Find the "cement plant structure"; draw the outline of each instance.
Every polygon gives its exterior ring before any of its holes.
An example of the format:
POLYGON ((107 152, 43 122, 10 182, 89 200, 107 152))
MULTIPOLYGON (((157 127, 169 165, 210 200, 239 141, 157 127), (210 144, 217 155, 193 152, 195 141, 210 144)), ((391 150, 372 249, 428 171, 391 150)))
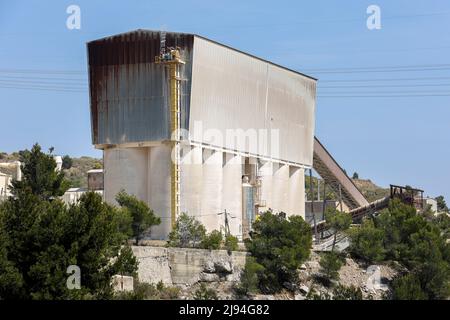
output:
POLYGON ((271 209, 275 212, 283 212, 287 215, 305 215, 305 169, 311 168, 313 163, 314 131, 316 95, 316 79, 194 34, 138 30, 88 42, 91 120, 93 145, 103 150, 104 164, 104 197, 107 202, 114 203, 116 194, 122 189, 145 201, 162 220, 162 225, 152 228, 151 239, 165 239, 172 228, 175 219, 182 211, 194 216, 205 225, 208 231, 229 229, 230 233, 240 238, 245 237, 258 213, 271 209))

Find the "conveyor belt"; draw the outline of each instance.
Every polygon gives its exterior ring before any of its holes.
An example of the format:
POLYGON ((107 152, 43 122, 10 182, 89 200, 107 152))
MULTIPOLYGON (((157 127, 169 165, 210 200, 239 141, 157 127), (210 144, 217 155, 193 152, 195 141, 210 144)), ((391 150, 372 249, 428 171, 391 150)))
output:
POLYGON ((331 155, 320 142, 315 136, 314 145, 313 167, 331 189, 339 196, 339 185, 340 187, 342 196, 342 200, 348 207, 351 210, 369 205, 369 203, 350 178, 346 174, 331 155))

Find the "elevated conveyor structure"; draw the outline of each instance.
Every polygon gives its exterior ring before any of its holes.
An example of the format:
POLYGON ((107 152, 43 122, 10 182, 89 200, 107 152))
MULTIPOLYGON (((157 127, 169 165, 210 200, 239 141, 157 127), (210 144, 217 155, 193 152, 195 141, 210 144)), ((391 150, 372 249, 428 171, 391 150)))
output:
POLYGON ((352 210, 370 205, 369 203, 353 182, 346 174, 336 161, 315 136, 314 142, 313 169, 320 175, 325 182, 337 195, 341 194, 342 200, 350 210, 352 210))

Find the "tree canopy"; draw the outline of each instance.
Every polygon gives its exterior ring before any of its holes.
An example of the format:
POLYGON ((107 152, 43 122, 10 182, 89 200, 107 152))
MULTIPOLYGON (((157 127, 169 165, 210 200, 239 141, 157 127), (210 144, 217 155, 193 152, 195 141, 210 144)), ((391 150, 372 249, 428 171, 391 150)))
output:
POLYGON ((13 195, 0 205, 0 299, 74 299, 107 298, 112 296, 111 278, 115 273, 132 274, 137 270, 137 262, 122 245, 126 237, 119 229, 122 212, 106 204, 98 194, 90 192, 83 195, 76 205, 66 206, 57 196, 62 194, 66 182, 62 174, 55 171, 56 163, 50 155, 42 153, 39 145, 34 145, 31 151, 20 152, 24 175, 22 181, 13 181, 13 195), (71 290, 67 285, 69 266, 77 266, 80 271, 80 288, 71 290))
POLYGON ((253 224, 254 230, 246 244, 248 250, 255 259, 256 262, 263 267, 263 271, 258 273, 259 279, 259 287, 262 292, 277 292, 287 283, 297 283, 297 270, 304 261, 309 257, 312 244, 312 234, 310 225, 305 222, 301 216, 292 216, 287 219, 274 215, 269 211, 262 214, 258 220, 253 224))
POLYGON ((116 200, 121 207, 124 212, 125 217, 127 214, 131 219, 131 235, 135 240, 137 245, 144 233, 150 233, 150 228, 155 225, 159 225, 161 223, 161 219, 159 217, 155 216, 153 210, 150 209, 146 203, 138 199, 133 195, 129 195, 123 190, 116 195, 116 200))

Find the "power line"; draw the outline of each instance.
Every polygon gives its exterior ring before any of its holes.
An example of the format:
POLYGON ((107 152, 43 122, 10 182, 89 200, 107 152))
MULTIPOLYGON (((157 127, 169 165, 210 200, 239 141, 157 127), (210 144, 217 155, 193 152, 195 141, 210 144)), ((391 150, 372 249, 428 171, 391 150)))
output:
POLYGON ((87 84, 75 83, 69 83, 55 82, 43 81, 39 81, 29 80, 31 81, 25 80, 12 80, 8 79, 6 80, 0 79, 0 83, 4 83, 9 84, 9 83, 14 84, 27 84, 46 85, 67 86, 80 89, 87 88, 87 84))
POLYGON ((399 98, 403 97, 407 98, 416 97, 445 97, 450 96, 450 94, 415 94, 413 95, 344 95, 340 96, 322 95, 317 96, 317 98, 399 98))
POLYGON ((33 74, 85 74, 88 72, 86 71, 66 70, 41 70, 21 69, 0 69, 0 73, 6 73, 33 74))
POLYGON ((350 88, 381 88, 402 87, 436 87, 449 86, 450 88, 450 83, 446 84, 414 84, 394 85, 359 85, 339 86, 318 86, 319 90, 323 88, 325 89, 350 88))
POLYGON ((368 79, 343 79, 327 80, 323 80, 319 79, 319 85, 320 83, 339 82, 370 82, 391 81, 408 81, 429 80, 450 80, 450 77, 420 77, 416 78, 388 78, 368 79))
POLYGON ((54 91, 80 93, 84 93, 87 91, 85 90, 80 90, 70 89, 58 87, 51 87, 31 86, 21 86, 5 85, 1 84, 3 85, 0 85, 0 88, 7 89, 11 89, 28 90, 47 91, 54 91))
POLYGON ((383 73, 406 72, 412 72, 435 71, 439 71, 450 70, 450 66, 446 67, 426 68, 413 68, 405 69, 407 68, 379 69, 352 69, 346 70, 342 69, 342 71, 321 71, 301 70, 304 72, 315 74, 342 74, 365 73, 383 73))
POLYGON ((20 76, 0 75, 1 78, 12 79, 21 79, 40 80, 49 80, 74 81, 78 81, 83 83, 87 83, 87 79, 85 78, 67 78, 51 77, 47 77, 21 76, 20 76))

